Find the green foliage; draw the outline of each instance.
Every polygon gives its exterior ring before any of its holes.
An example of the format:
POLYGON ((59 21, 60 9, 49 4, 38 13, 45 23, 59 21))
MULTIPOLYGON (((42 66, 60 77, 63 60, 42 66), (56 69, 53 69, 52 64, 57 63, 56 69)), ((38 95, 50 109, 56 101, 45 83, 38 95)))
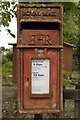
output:
POLYGON ((6 55, 6 57, 8 61, 12 61, 12 51, 9 51, 6 55))
POLYGON ((8 75, 12 74, 12 62, 8 62, 4 64, 3 65, 2 69, 3 77, 4 80, 4 76, 6 76, 8 80, 8 75))
POLYGON ((68 87, 72 87, 72 86, 69 81, 71 75, 72 74, 68 71, 63 70, 63 86, 68 87))
POLYGON ((78 7, 78 3, 74 2, 68 3, 69 2, 65 3, 64 4, 64 41, 71 43, 75 45, 77 45, 78 41, 79 41, 78 32, 78 20, 79 12, 78 7))
POLYGON ((64 79, 63 82, 63 86, 68 87, 70 86, 70 84, 68 80, 69 79, 64 79))
MULTIPOLYGON (((16 2, 15 0, 12 0, 12 2, 7 1, 3 1, 0 3, 1 9, 2 7, 1 16, 2 14, 1 22, 4 27, 9 27, 10 21, 11 23, 12 18, 16 16, 16 5, 17 7, 16 2)), ((6 29, 11 36, 14 37, 16 36, 11 32, 11 30, 10 29, 6 29)))
POLYGON ((8 49, 6 52, 6 48, 4 52, 4 53, 7 52, 5 55, 3 53, 2 62, 2 83, 3 85, 10 82, 12 78, 12 51, 8 49))
POLYGON ((0 51, 4 53, 5 49, 6 48, 2 46, 1 48, 0 46, 0 51))
POLYGON ((72 64, 72 70, 74 71, 78 71, 79 70, 79 66, 77 61, 73 61, 72 64))
POLYGON ((63 75, 64 79, 69 79, 67 78, 71 76, 71 73, 68 71, 63 70, 63 75))
POLYGON ((6 56, 3 56, 2 60, 2 64, 4 64, 9 61, 7 60, 6 56))
POLYGON ((10 83, 12 80, 12 62, 8 62, 2 65, 2 85, 10 85, 10 83))
POLYGON ((79 13, 78 22, 78 26, 79 30, 78 28, 78 34, 79 40, 77 46, 78 59, 79 67, 79 71, 80 69, 80 1, 78 5, 79 13))

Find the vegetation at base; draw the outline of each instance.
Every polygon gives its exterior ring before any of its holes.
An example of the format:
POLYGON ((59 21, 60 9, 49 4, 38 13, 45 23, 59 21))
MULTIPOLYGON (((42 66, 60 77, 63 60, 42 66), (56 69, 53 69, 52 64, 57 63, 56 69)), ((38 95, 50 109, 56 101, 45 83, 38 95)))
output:
POLYGON ((12 50, 10 49, 6 49, 3 47, 1 47, 2 57, 2 85, 5 85, 6 83, 6 85, 10 83, 12 80, 12 50), (3 50, 3 48, 4 48, 4 49, 3 50))
POLYGON ((63 79, 63 86, 67 87, 71 87, 70 88, 74 86, 72 85, 71 85, 68 79, 63 79))
POLYGON ((71 75, 72 74, 68 71, 63 70, 63 86, 67 87, 65 86, 69 87, 73 87, 72 86, 69 81, 71 75))
POLYGON ((12 75, 12 62, 10 61, 8 62, 7 62, 4 64, 2 64, 2 71, 3 75, 2 73, 2 79, 5 79, 3 80, 7 79, 6 80, 9 79, 9 75, 12 75))
POLYGON ((80 71, 75 70, 71 72, 63 70, 63 86, 71 88, 71 87, 75 86, 76 82, 79 82, 80 80, 80 71))

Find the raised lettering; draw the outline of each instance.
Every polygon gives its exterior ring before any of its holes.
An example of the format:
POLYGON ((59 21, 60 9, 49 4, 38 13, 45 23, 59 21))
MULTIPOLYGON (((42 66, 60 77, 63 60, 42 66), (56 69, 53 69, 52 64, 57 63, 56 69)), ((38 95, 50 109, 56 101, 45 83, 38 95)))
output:
POLYGON ((53 43, 52 43, 49 35, 44 35, 46 34, 38 33, 40 34, 33 35, 29 35, 29 45, 53 45, 53 43))
POLYGON ((29 35, 30 43, 28 44, 35 45, 36 43, 36 36, 34 35, 29 35))

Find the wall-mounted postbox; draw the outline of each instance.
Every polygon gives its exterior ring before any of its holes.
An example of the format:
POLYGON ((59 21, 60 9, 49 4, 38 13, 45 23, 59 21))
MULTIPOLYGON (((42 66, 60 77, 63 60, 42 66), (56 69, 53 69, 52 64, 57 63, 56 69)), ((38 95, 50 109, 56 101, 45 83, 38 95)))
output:
POLYGON ((62 7, 61 5, 49 4, 42 4, 38 3, 32 4, 27 3, 25 4, 19 4, 18 7, 17 21, 18 25, 18 29, 17 54, 17 65, 18 63, 17 70, 18 90, 18 111, 21 113, 32 113, 34 114, 39 113, 37 114, 44 113, 56 113, 62 111, 63 107, 62 92, 62 60, 63 56, 62 52, 63 46, 63 31, 62 27, 63 23, 62 18, 62 7))

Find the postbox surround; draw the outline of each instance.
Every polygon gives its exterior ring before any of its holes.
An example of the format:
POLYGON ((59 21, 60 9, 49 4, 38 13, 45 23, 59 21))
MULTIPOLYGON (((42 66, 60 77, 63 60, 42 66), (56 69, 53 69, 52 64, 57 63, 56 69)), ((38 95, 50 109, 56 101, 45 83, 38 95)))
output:
POLYGON ((43 6, 40 4, 33 4, 33 6, 32 6, 29 4, 19 4, 18 7, 18 21, 18 39, 17 43, 18 67, 18 72, 17 70, 18 78, 17 76, 18 82, 18 111, 21 113, 56 113, 62 111, 63 107, 62 100, 62 56, 63 40, 62 42, 63 37, 62 32, 63 34, 62 24, 63 26, 62 15, 62 6, 57 4, 48 4, 43 6), (32 89, 31 91, 32 85, 32 74, 31 76, 32 70, 32 59, 49 59, 50 61, 50 81, 49 94, 32 94, 32 89), (55 31, 55 28, 59 33, 59 42, 56 42, 56 44, 52 44, 52 43, 49 36, 46 37, 41 31, 45 31, 44 32, 47 30, 50 34, 50 31, 55 31), (28 37, 24 35, 26 34, 34 32, 35 35, 37 30, 38 31, 39 31, 36 38, 36 35, 31 36, 29 37, 33 40, 28 44, 27 43, 29 39, 27 39, 28 37), (43 49, 43 51, 42 55, 39 55, 38 51, 39 49, 43 49), (43 39, 47 42, 43 42, 39 43, 38 38, 42 39, 43 41, 43 39), (30 13, 32 9, 33 13, 30 13), (35 43, 34 39, 35 37, 36 41, 35 43), (53 73, 55 73, 55 74, 53 77, 53 73), (45 10, 47 10, 46 14, 45 11, 45 10), (42 10, 43 11, 45 12, 42 13, 42 10), (38 10, 38 12, 35 11, 38 10), (36 27, 34 26, 37 25, 36 27), (55 78, 54 80, 52 79, 55 78), (41 14, 40 13, 41 10, 41 14), (49 22, 49 26, 48 24, 49 22), (32 28, 31 26, 32 24, 32 28), (55 68, 55 72, 54 71, 55 68), (26 74, 27 72, 27 76, 26 74))

